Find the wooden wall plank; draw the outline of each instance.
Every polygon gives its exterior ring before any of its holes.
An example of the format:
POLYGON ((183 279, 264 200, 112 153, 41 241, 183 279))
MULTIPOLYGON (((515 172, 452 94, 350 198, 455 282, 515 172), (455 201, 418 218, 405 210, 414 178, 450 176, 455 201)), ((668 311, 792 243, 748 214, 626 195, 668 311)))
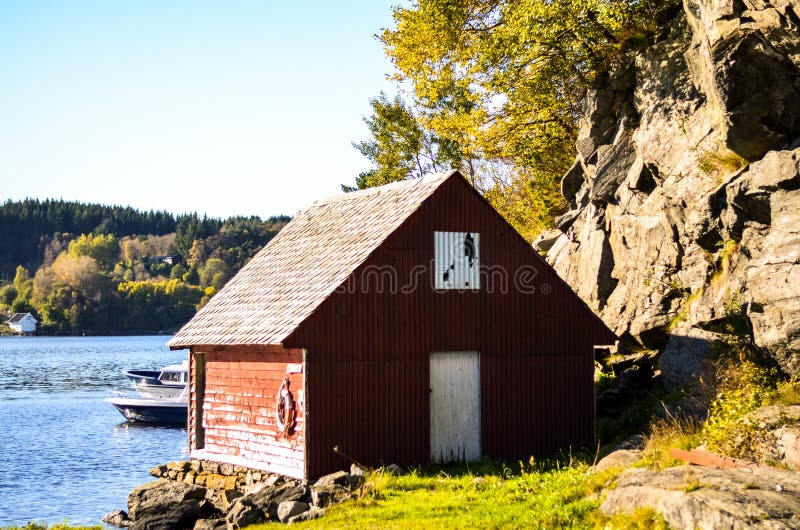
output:
POLYGON ((202 427, 205 432, 205 448, 192 445, 193 452, 209 458, 216 456, 217 460, 235 458, 258 464, 262 470, 292 470, 292 476, 304 477, 305 451, 303 433, 303 412, 298 407, 294 433, 286 440, 277 430, 276 405, 277 394, 285 376, 290 379, 290 389, 296 401, 303 388, 303 373, 287 373, 288 364, 302 364, 302 350, 286 350, 274 347, 262 348, 216 346, 205 350, 205 389, 202 400, 198 400, 196 387, 190 398, 193 404, 201 403, 202 427))

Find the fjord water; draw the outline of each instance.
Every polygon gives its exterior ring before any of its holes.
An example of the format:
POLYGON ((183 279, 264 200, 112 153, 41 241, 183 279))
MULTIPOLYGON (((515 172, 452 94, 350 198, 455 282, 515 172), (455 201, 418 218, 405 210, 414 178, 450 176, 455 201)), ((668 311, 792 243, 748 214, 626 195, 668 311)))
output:
POLYGON ((22 525, 30 521, 52 523, 99 524, 103 514, 118 508, 125 509, 129 490, 152 479, 147 472, 152 466, 187 457, 186 428, 130 425, 110 404, 103 402, 113 388, 130 388, 124 372, 132 368, 155 369, 185 360, 186 351, 170 352, 165 345, 170 336, 147 336, 143 337, 0 337, 0 526, 22 525))

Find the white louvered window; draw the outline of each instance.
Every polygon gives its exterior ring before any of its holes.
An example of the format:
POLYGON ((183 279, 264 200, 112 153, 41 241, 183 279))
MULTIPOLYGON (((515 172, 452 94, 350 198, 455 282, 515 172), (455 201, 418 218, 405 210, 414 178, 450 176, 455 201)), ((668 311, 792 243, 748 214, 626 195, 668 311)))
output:
POLYGON ((479 264, 479 234, 475 232, 445 232, 434 231, 435 289, 480 289, 479 264))

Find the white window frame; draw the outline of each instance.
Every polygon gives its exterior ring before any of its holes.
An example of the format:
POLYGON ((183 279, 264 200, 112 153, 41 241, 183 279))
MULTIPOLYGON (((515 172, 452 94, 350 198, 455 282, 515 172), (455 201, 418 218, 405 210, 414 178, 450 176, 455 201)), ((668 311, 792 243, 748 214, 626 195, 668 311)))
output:
POLYGON ((434 285, 437 290, 480 290, 480 234, 476 232, 456 232, 434 231, 434 285))

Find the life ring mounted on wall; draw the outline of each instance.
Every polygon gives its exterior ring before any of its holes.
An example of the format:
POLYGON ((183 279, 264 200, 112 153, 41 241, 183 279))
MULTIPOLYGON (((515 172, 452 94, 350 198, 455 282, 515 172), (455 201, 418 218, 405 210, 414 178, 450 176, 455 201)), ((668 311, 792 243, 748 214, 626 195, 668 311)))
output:
POLYGON ((295 423, 296 413, 293 395, 289 389, 290 383, 289 378, 285 377, 278 391, 276 401, 276 423, 279 436, 287 438, 292 434, 295 423))

